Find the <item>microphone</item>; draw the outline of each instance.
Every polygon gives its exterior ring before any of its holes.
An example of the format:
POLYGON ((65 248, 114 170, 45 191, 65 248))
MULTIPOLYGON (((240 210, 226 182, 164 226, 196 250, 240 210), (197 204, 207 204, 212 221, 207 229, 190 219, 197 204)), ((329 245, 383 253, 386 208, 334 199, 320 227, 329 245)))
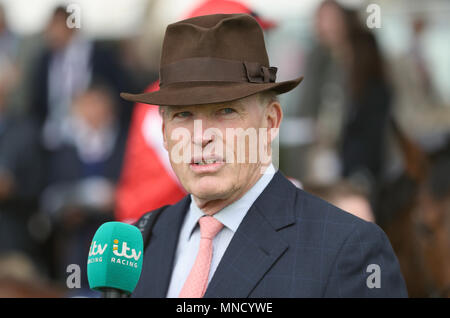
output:
POLYGON ((87 275, 90 288, 102 292, 104 298, 119 298, 128 297, 134 290, 139 280, 141 274, 143 258, 143 240, 142 235, 138 228, 132 225, 120 222, 106 222, 98 228, 93 238, 89 251, 87 266, 87 275))

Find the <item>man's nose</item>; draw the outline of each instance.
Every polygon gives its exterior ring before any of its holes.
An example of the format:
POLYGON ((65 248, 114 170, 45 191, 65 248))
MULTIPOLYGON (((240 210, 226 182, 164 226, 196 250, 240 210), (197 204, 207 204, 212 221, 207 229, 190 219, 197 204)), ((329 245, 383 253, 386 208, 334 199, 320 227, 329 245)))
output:
POLYGON ((209 133, 205 134, 205 131, 209 129, 210 128, 214 128, 214 127, 213 123, 205 118, 201 118, 194 120, 194 125, 193 142, 195 146, 199 146, 203 148, 207 145, 214 140, 215 137, 214 134, 209 133))

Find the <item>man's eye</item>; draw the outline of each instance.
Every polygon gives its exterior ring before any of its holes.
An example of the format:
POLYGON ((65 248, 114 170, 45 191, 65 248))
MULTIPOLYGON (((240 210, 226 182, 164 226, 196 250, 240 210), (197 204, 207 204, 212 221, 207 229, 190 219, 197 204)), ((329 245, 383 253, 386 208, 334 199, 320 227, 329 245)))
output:
POLYGON ((219 111, 220 113, 225 115, 235 113, 235 110, 232 108, 224 108, 219 111))
POLYGON ((192 115, 191 113, 187 111, 182 111, 184 112, 179 112, 174 114, 174 117, 177 118, 186 118, 192 115))

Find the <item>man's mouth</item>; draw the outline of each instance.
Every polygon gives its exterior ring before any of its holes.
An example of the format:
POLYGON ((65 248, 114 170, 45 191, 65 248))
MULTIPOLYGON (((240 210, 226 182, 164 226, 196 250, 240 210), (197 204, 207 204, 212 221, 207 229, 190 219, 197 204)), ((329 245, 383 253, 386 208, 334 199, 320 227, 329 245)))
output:
POLYGON ((191 162, 191 164, 202 165, 204 165, 218 163, 224 162, 223 158, 221 156, 213 155, 208 155, 204 156, 196 156, 192 157, 191 162))
POLYGON ((195 161, 194 160, 193 164, 200 165, 214 164, 215 163, 222 162, 222 160, 218 159, 205 159, 207 160, 195 161))
POLYGON ((222 158, 214 157, 210 157, 208 158, 193 158, 191 162, 190 166, 193 171, 197 173, 212 173, 218 171, 225 162, 222 158))

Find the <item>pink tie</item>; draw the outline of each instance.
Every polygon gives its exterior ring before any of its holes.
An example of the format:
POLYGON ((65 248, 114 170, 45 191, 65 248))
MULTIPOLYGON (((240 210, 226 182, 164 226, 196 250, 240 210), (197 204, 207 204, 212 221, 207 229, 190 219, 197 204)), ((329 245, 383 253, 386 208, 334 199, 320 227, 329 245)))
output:
POLYGON ((206 290, 212 256, 212 241, 215 236, 222 228, 223 224, 211 216, 204 216, 199 219, 201 237, 199 249, 195 262, 188 277, 185 282, 183 287, 179 295, 180 298, 202 298, 206 290))

